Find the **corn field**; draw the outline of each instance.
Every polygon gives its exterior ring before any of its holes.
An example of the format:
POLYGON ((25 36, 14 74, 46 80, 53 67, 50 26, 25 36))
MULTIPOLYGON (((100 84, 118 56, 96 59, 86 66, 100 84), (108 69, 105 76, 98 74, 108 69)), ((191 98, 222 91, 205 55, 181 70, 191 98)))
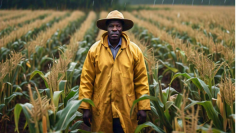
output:
MULTIPOLYGON (((137 127, 135 132, 148 133, 163 132, 184 132, 188 133, 203 132, 235 132, 235 16, 234 7, 194 6, 153 6, 161 8, 158 10, 143 10, 121 11, 126 19, 131 19, 134 23, 134 27, 130 30, 126 32, 130 38, 130 40, 138 45, 142 51, 144 56, 148 75, 150 95, 144 95, 136 99, 129 113, 133 113, 133 108, 140 100, 151 99, 151 110, 147 114, 147 122, 137 127)), ((82 117, 82 112, 78 109, 82 101, 94 105, 93 101, 89 99, 78 100, 80 76, 85 58, 92 44, 99 40, 105 31, 99 30, 96 26, 96 21, 101 18, 105 18, 109 11, 103 11, 99 12, 91 11, 80 11, 28 10, 0 10, 0 132, 28 132, 33 133, 58 132, 69 133, 79 132, 86 133, 91 130, 83 124, 82 117)))

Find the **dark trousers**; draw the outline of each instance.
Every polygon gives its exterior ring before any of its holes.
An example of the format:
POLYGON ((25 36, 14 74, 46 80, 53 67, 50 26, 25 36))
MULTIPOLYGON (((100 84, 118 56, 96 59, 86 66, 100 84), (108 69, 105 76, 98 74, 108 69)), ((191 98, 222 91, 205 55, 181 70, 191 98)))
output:
POLYGON ((119 118, 113 118, 113 132, 116 133, 124 133, 123 129, 121 125, 120 120, 119 118))

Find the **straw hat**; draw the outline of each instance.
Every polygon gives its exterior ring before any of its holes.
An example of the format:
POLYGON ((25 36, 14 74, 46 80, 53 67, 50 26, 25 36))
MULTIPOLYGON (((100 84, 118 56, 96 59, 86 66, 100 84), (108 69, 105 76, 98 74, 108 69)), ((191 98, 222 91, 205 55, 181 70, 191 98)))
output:
POLYGON ((125 31, 131 29, 133 26, 133 21, 132 21, 128 19, 124 19, 124 17, 122 13, 116 10, 112 11, 107 15, 108 16, 104 19, 99 19, 97 22, 97 27, 100 29, 107 31, 106 21, 109 20, 120 20, 124 22, 123 29, 122 31, 125 31))

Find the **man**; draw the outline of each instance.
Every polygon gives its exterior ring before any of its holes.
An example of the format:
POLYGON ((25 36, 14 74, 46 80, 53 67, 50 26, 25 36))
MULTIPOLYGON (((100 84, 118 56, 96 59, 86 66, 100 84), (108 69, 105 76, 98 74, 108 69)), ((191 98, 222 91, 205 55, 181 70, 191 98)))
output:
POLYGON ((90 105, 83 102, 80 107, 83 111, 83 118, 85 125, 92 126, 91 128, 93 132, 118 133, 133 133, 138 124, 143 124, 146 120, 146 111, 150 109, 150 100, 144 100, 139 102, 131 116, 130 115, 130 111, 134 100, 145 94, 149 94, 149 90, 147 73, 143 55, 141 51, 137 45, 130 41, 129 37, 123 32, 132 28, 133 24, 132 20, 124 19, 123 14, 116 10, 109 13, 106 19, 101 19, 97 21, 97 28, 108 31, 102 35, 101 40, 92 45, 85 60, 82 71, 79 94, 79 99, 88 98, 94 100, 95 107, 90 107, 90 105))

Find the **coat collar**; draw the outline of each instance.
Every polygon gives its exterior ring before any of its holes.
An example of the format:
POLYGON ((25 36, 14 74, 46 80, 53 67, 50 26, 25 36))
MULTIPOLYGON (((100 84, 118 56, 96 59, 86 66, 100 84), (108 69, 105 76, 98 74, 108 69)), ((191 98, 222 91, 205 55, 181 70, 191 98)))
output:
MULTIPOLYGON (((121 37, 122 37, 121 49, 123 49, 127 47, 130 43, 130 40, 127 34, 123 32, 122 33, 121 37)), ((106 47, 109 47, 108 42, 108 32, 106 32, 102 35, 101 40, 101 44, 106 47)))

